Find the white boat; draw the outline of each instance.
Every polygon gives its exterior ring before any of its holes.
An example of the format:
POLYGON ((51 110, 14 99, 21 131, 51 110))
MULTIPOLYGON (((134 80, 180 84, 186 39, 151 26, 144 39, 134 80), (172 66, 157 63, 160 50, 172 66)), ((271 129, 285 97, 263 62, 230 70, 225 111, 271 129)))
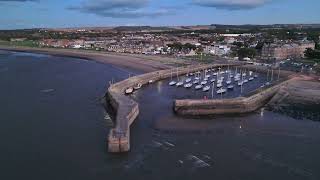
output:
POLYGON ((246 79, 242 81, 244 82, 242 83, 248 83, 248 80, 246 79))
POLYGON ((204 86, 200 85, 198 85, 194 87, 196 88, 194 89, 198 90, 202 88, 204 86))
POLYGON ((221 89, 217 90, 217 94, 221 94, 226 93, 227 90, 223 88, 219 88, 221 89))
POLYGON ((254 80, 254 77, 250 77, 249 80, 250 81, 254 80))
POLYGON ((224 80, 218 79, 217 82, 219 84, 221 84, 223 81, 224 80))
POLYGON ((228 85, 232 83, 232 82, 233 81, 230 80, 226 81, 226 85, 227 83, 228 85))
POLYGON ((213 76, 217 76, 217 73, 213 73, 213 76))
POLYGON ((211 77, 211 75, 207 75, 204 77, 209 78, 211 77))
POLYGON ((210 82, 215 82, 215 79, 211 79, 210 82))
POLYGON ((192 79, 190 78, 188 78, 184 81, 187 83, 191 82, 192 79))
POLYGON ((176 86, 178 87, 183 85, 183 82, 180 82, 176 83, 176 86))
POLYGON ((189 73, 190 76, 193 76, 195 74, 193 73, 189 73))
POLYGON ((210 90, 210 86, 206 86, 203 88, 203 92, 209 91, 210 90))
POLYGON ((230 89, 234 89, 234 86, 233 85, 229 85, 228 87, 227 85, 227 89, 232 90, 230 89))
POLYGON ((208 78, 204 78, 203 81, 208 81, 208 78))
POLYGON ((203 81, 202 80, 201 85, 203 85, 207 84, 207 81, 203 81))
POLYGON ((184 87, 187 88, 191 88, 193 84, 191 83, 187 83, 189 84, 185 84, 184 87))
POLYGON ((242 80, 241 82, 240 80, 238 83, 238 86, 242 86, 243 84, 242 80))
POLYGON ((130 87, 125 90, 125 94, 129 94, 133 93, 134 89, 131 87, 130 87))
POLYGON ((221 88, 223 85, 220 83, 218 83, 217 86, 217 88, 221 88))
POLYGON ((153 80, 149 80, 148 83, 151 84, 155 81, 153 80))
POLYGON ((199 82, 199 80, 195 80, 194 79, 193 84, 198 84, 199 82))
POLYGON ((268 82, 264 85, 268 86, 271 85, 271 84, 272 83, 268 82))
POLYGON ((135 86, 134 85, 134 90, 138 90, 139 89, 143 86, 141 85, 143 84, 139 83, 135 86))
POLYGON ((258 75, 256 74, 255 73, 254 78, 258 78, 258 75))
POLYGON ((196 80, 200 80, 200 78, 198 77, 193 78, 196 80))
POLYGON ((176 81, 172 81, 168 84, 171 86, 176 85, 176 81))

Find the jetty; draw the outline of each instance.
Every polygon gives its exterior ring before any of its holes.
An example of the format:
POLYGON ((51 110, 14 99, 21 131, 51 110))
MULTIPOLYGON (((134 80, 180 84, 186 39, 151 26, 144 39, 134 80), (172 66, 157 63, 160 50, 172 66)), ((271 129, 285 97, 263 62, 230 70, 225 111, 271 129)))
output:
MULTIPOLYGON (((117 83, 111 85, 108 89, 106 96, 107 100, 116 114, 114 121, 115 121, 115 126, 111 130, 108 137, 108 151, 114 153, 128 152, 130 149, 130 127, 138 116, 140 111, 138 103, 129 96, 125 95, 125 90, 138 84, 142 84, 142 87, 150 83, 150 81, 154 82, 166 79, 171 79, 173 70, 171 69, 167 69, 144 74, 132 77, 117 83)), ((270 85, 263 88, 260 88, 243 97, 228 99, 190 99, 174 100, 174 111, 179 115, 210 115, 233 114, 246 113, 254 111, 268 103, 270 99, 272 99, 282 87, 286 86, 293 80, 292 72, 279 72, 278 77, 280 78, 270 85)), ((214 69, 234 66, 238 66, 240 65, 220 64, 207 64, 205 65, 196 65, 185 67, 180 67, 177 71, 177 75, 184 75, 193 72, 203 71, 209 69, 214 69)), ((250 70, 254 70, 260 73, 265 73, 269 70, 262 68, 258 68, 254 66, 240 66, 243 68, 250 70)))
MULTIPOLYGON (((139 83, 143 86, 149 83, 150 79, 154 82, 169 78, 171 77, 172 69, 162 70, 131 77, 127 79, 117 83, 111 85, 108 89, 106 96, 107 100, 116 114, 115 119, 115 126, 110 132, 108 138, 108 151, 116 153, 123 152, 128 152, 130 149, 130 127, 139 114, 139 104, 129 97, 125 95, 125 91, 127 88, 132 87, 139 83)), ((206 69, 211 68, 226 67, 231 65, 225 64, 214 64, 216 65, 209 64, 204 65, 200 65, 184 67, 179 69, 177 73, 179 75, 184 75, 190 72, 202 71, 206 69)))

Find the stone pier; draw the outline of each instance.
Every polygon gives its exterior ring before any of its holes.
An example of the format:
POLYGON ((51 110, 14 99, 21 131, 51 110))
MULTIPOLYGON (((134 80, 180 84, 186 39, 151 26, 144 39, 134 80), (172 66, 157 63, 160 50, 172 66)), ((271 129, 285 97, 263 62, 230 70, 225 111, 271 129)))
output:
POLYGON ((182 115, 211 115, 234 114, 238 114, 251 112, 256 110, 265 105, 277 92, 282 86, 286 86, 290 80, 288 80, 275 85, 252 93, 253 95, 246 97, 241 97, 230 99, 210 99, 206 100, 202 99, 195 100, 191 99, 179 100, 175 100, 174 105, 174 109, 177 114, 182 115))
MULTIPOLYGON (((139 107, 138 103, 133 100, 128 96, 125 95, 125 91, 128 87, 132 87, 139 83, 143 85, 148 84, 149 80, 153 80, 154 82, 165 79, 170 77, 172 72, 176 75, 176 68, 172 69, 162 70, 141 75, 132 77, 125 80, 117 83, 110 86, 107 93, 107 98, 112 107, 116 111, 115 127, 110 131, 108 139, 108 151, 113 153, 128 152, 130 149, 130 127, 139 114, 139 107)), ((205 65, 201 65, 191 66, 183 68, 178 68, 178 74, 183 75, 189 72, 201 71, 210 68, 225 67, 229 65, 225 64, 217 64, 215 65, 209 64, 205 65)))

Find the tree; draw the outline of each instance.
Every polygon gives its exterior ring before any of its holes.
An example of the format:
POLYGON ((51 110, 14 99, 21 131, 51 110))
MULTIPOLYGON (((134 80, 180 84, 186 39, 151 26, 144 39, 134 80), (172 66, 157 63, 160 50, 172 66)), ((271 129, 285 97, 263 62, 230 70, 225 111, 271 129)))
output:
POLYGON ((250 48, 240 48, 237 52, 239 59, 242 59, 246 57, 254 58, 256 55, 256 49, 250 48))
POLYGON ((183 47, 185 49, 187 49, 192 50, 190 49, 195 50, 196 48, 196 46, 192 44, 188 43, 184 44, 183 47))
POLYGON ((263 41, 259 41, 256 46, 255 48, 260 52, 262 49, 264 45, 264 42, 263 41))
POLYGON ((183 47, 183 45, 181 43, 177 42, 176 42, 172 44, 168 44, 168 47, 172 48, 174 50, 181 51, 183 47))
POLYGON ((314 59, 317 63, 318 62, 320 61, 320 51, 318 50, 314 50, 310 48, 307 48, 305 52, 304 53, 306 58, 310 59, 314 59))
POLYGON ((238 46, 236 47, 241 48, 245 45, 241 42, 239 42, 235 41, 234 43, 233 41, 233 45, 238 46))
POLYGON ((316 43, 315 48, 315 49, 320 50, 320 44, 318 43, 316 43))

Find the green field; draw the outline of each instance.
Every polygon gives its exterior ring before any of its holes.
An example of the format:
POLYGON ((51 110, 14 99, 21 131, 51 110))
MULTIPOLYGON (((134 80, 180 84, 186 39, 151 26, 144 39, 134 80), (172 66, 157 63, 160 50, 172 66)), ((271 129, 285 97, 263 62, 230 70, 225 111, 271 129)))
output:
POLYGON ((0 45, 9 46, 16 46, 31 47, 39 47, 38 43, 34 41, 27 40, 25 41, 18 41, 14 42, 8 41, 0 41, 0 45))

